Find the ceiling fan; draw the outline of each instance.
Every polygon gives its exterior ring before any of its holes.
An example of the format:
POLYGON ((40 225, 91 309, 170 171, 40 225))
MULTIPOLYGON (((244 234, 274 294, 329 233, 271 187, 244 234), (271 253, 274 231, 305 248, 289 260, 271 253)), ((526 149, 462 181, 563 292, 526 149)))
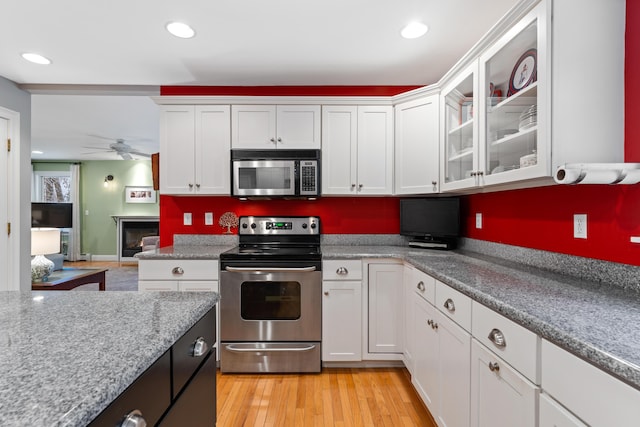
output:
POLYGON ((91 154, 100 153, 106 151, 115 153, 125 160, 129 160, 133 159, 132 154, 135 155, 150 158, 151 154, 142 152, 137 150, 130 145, 125 142, 125 139, 121 138, 117 138, 117 139, 105 137, 98 135, 89 135, 91 136, 103 139, 111 140, 115 141, 107 147, 83 147, 86 148, 97 149, 102 151, 83 153, 86 154, 91 154))

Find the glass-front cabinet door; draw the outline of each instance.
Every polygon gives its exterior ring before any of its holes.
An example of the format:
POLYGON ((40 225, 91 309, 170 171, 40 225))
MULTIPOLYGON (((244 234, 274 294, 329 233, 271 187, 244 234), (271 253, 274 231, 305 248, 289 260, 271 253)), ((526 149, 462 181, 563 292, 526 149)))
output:
POLYGON ((548 102, 546 98, 546 50, 540 41, 545 39, 545 18, 542 14, 544 9, 541 5, 535 8, 490 48, 480 59, 480 90, 482 117, 480 121, 480 142, 483 147, 479 152, 478 185, 487 185, 511 182, 548 175, 547 166, 548 152, 544 128, 548 102))
POLYGON ((477 185, 476 179, 478 167, 478 111, 477 104, 478 83, 477 60, 470 66, 444 87, 442 92, 441 113, 444 122, 441 138, 443 143, 442 150, 444 157, 444 163, 441 169, 441 182, 443 191, 472 187, 477 185))

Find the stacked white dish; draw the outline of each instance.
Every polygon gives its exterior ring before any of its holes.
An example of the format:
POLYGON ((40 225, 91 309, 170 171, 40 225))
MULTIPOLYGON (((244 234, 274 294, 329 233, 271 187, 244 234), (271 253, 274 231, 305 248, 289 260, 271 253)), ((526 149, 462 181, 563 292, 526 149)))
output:
POLYGON ((521 113, 519 120, 519 130, 521 131, 532 127, 537 124, 537 105, 533 105, 528 108, 521 113))

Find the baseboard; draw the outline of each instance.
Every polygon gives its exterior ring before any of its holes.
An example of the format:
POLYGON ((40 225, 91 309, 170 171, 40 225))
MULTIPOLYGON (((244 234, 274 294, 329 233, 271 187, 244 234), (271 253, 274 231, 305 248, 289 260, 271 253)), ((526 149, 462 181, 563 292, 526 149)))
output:
POLYGON ((117 255, 101 255, 91 254, 89 259, 87 260, 90 261, 111 261, 116 262, 119 260, 118 259, 117 255))

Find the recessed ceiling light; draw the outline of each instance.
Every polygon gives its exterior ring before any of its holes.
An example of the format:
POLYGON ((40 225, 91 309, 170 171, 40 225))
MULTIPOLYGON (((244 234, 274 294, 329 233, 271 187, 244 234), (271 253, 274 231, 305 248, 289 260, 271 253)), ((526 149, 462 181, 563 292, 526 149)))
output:
POLYGON ((428 30, 428 26, 423 23, 419 22, 411 22, 402 29, 401 33, 402 37, 409 39, 417 38, 423 36, 428 30))
POLYGON ((166 25, 166 29, 173 35, 180 38, 191 38, 195 36, 195 31, 191 27, 186 24, 179 22, 171 22, 166 25))
POLYGON ((24 59, 33 63, 44 65, 47 65, 51 63, 51 60, 39 54, 33 53, 23 53, 22 56, 24 59))

